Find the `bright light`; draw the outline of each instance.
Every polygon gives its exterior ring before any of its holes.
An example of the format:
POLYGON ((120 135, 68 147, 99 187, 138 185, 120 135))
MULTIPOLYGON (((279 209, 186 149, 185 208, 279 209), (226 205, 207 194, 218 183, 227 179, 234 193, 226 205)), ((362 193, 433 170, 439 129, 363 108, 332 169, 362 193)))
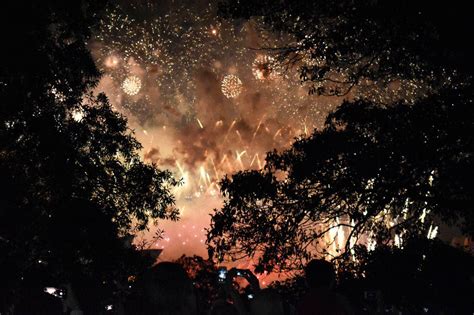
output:
POLYGON ((236 98, 242 91, 242 82, 237 76, 233 75, 226 75, 222 81, 221 88, 221 89, 224 95, 228 98, 236 98))
POLYGON ((129 76, 123 81, 122 88, 125 93, 131 96, 138 94, 141 88, 142 84, 140 79, 136 76, 129 76))
POLYGON ((275 67, 276 69, 276 64, 274 58, 270 56, 264 55, 259 55, 257 57, 252 64, 252 72, 255 78, 259 80, 264 80, 271 79, 275 78, 276 74, 275 67))

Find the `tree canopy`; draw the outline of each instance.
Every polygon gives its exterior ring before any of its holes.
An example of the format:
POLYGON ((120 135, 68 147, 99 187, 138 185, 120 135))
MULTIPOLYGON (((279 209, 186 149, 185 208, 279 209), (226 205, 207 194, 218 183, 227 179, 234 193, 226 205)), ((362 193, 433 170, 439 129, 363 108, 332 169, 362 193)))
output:
POLYGON ((472 88, 450 89, 417 102, 413 105, 401 104, 385 108, 365 101, 346 102, 328 116, 325 128, 293 143, 292 147, 281 152, 274 151, 267 154, 265 167, 261 170, 242 171, 224 178, 221 183, 221 190, 225 198, 224 206, 213 213, 208 238, 209 247, 219 259, 254 257, 260 270, 298 269, 304 261, 314 256, 347 257, 353 244, 363 243, 370 247, 376 244, 395 244, 410 236, 431 234, 436 220, 461 225, 466 233, 474 235, 472 199, 473 154, 474 150, 473 131, 474 114, 472 88))
POLYGON ((336 1, 259 1, 243 0, 241 1, 222 1, 220 8, 221 15, 226 18, 261 19, 269 32, 279 32, 289 35, 289 39, 278 44, 263 42, 259 48, 275 55, 287 67, 296 67, 299 71, 301 80, 308 83, 311 93, 327 95, 348 95, 355 86, 359 89, 366 87, 370 90, 376 87, 383 89, 391 86, 394 82, 428 86, 432 88, 439 88, 441 82, 437 80, 441 74, 449 85, 456 80, 460 73, 472 73, 472 48, 466 41, 466 33, 471 29, 469 11, 466 4, 461 1, 456 1, 448 6, 444 3, 426 3, 403 0, 387 1, 356 1, 350 0, 336 1))
POLYGON ((363 291, 379 290, 381 297, 386 308, 391 305, 400 311, 414 313, 438 313, 442 312, 462 314, 469 313, 473 306, 472 296, 474 287, 469 279, 473 276, 471 266, 474 262, 474 257, 469 253, 444 243, 438 239, 433 240, 423 239, 408 239, 402 248, 381 246, 372 251, 368 251, 363 247, 357 247, 354 254, 358 264, 351 263, 339 266, 339 289, 352 298, 354 305, 366 304, 361 307, 374 308, 375 301, 369 301, 361 299, 363 291))
POLYGON ((392 1, 246 1, 223 1, 219 13, 224 17, 258 21, 264 32, 283 34, 285 39, 279 42, 264 39, 259 49, 275 56, 281 67, 297 69, 301 82, 309 84, 310 93, 344 97, 343 103, 327 117, 325 127, 308 136, 297 139, 290 148, 281 152, 268 152, 264 169, 244 171, 227 176, 220 182, 225 204, 213 213, 207 241, 211 254, 222 260, 229 259, 254 258, 259 271, 298 269, 313 256, 348 258, 355 244, 364 244, 371 249, 378 244, 401 245, 404 239, 414 236, 434 237, 438 221, 461 226, 466 233, 473 236, 472 179, 473 134, 472 49, 466 43, 463 31, 470 33, 469 16, 462 2, 447 6, 441 3, 426 6, 422 3, 402 0, 392 1))
POLYGON ((140 145, 127 125, 126 119, 112 110, 105 95, 93 95, 93 90, 100 76, 87 47, 90 30, 100 18, 98 14, 103 6, 102 1, 47 1, 40 2, 16 1, 6 13, 11 17, 1 21, 13 21, 14 25, 1 27, 2 40, 8 43, 9 58, 2 59, 0 71, 0 166, 0 249, 2 253, 0 259, 2 286, 3 307, 14 304, 28 280, 47 269, 50 274, 49 281, 59 284, 87 278, 96 286, 104 285, 115 287, 132 272, 134 257, 126 264, 127 257, 134 255, 125 246, 121 237, 145 228, 150 220, 179 218, 170 189, 179 183, 168 172, 160 170, 153 165, 143 163, 139 155, 140 145))

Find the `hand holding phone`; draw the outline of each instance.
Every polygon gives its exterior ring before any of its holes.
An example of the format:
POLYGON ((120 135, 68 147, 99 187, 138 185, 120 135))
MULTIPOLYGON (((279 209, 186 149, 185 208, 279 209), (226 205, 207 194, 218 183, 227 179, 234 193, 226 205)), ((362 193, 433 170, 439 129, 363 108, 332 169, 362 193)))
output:
POLYGON ((67 294, 65 293, 67 292, 65 289, 53 287, 45 287, 44 290, 44 292, 52 295, 59 298, 64 299, 65 299, 67 294))
POLYGON ((224 283, 226 281, 227 277, 227 275, 228 271, 226 267, 219 267, 217 272, 218 280, 219 283, 224 283))

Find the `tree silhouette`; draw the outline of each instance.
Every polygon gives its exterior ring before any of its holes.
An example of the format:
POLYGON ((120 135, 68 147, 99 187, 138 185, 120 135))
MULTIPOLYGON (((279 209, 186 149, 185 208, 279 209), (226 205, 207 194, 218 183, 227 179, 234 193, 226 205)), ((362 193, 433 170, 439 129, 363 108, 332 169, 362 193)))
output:
POLYGON ((53 1, 33 2, 21 0, 11 4, 7 19, 2 17, 2 21, 13 21, 11 25, 1 27, 2 40, 8 43, 9 58, 2 59, 0 75, 0 170, 0 251, 2 310, 10 307, 17 302, 25 286, 41 286, 71 282, 78 291, 90 288, 117 290, 142 262, 130 246, 126 247, 121 237, 145 228, 150 220, 165 219, 176 220, 178 215, 170 189, 178 183, 169 172, 158 170, 155 165, 144 164, 139 157, 140 145, 128 128, 126 119, 112 110, 105 95, 91 93, 100 76, 86 45, 91 29, 99 19, 98 13, 103 6, 102 1, 53 1), (49 278, 32 281, 47 271, 49 278))
POLYGON ((343 264, 339 266, 339 289, 345 292, 359 308, 370 307, 370 301, 363 301, 363 291, 380 291, 386 309, 394 305, 399 311, 413 313, 429 313, 438 314, 442 312, 456 314, 466 314, 473 310, 473 302, 471 298, 474 291, 474 286, 470 280, 474 258, 468 253, 437 240, 417 239, 408 239, 403 248, 381 246, 372 251, 368 251, 363 247, 358 247, 355 254, 358 264, 343 264))
POLYGON ((469 10, 464 2, 458 1, 448 6, 444 3, 433 3, 428 6, 424 3, 404 0, 386 1, 354 1, 350 0, 336 1, 297 1, 292 0, 274 1, 269 0, 259 1, 244 0, 240 1, 224 1, 220 7, 221 15, 225 17, 246 19, 259 18, 270 31, 288 34, 290 39, 280 44, 264 43, 259 48, 272 54, 287 67, 296 67, 300 72, 300 80, 310 83, 310 92, 325 95, 347 95, 356 85, 367 84, 371 86, 385 87, 400 80, 419 80, 436 88, 441 83, 437 80, 441 74, 448 83, 460 72, 472 74, 472 49, 465 41, 466 33, 471 31, 469 10))
POLYGON ((221 183, 221 190, 225 198, 223 207, 213 213, 207 240, 211 253, 221 259, 256 258, 258 270, 272 270, 299 269, 308 258, 320 255, 347 259, 352 246, 357 243, 369 245, 398 243, 405 238, 417 235, 426 236, 434 226, 433 219, 459 225, 470 235, 474 234, 472 199, 473 154, 474 150, 473 131, 473 96, 471 87, 463 89, 449 89, 411 105, 401 104, 385 108, 366 102, 344 103, 328 117, 324 130, 315 132, 307 138, 298 139, 289 150, 268 153, 265 167, 261 170, 243 171, 224 178, 221 183))
POLYGON ((218 299, 221 286, 218 281, 217 265, 211 260, 206 260, 199 256, 187 256, 183 255, 175 261, 183 266, 191 280, 193 281, 198 301, 199 309, 205 311, 211 309, 212 304, 218 299))

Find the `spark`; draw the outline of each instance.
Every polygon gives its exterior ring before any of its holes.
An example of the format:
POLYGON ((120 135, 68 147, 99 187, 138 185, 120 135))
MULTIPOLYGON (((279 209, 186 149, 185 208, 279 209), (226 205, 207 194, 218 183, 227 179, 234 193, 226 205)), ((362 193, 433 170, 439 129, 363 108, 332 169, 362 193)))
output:
POLYGON ((257 158, 258 156, 258 154, 255 154, 252 159, 249 166, 250 167, 254 166, 253 165, 253 164, 257 158))
POLYGON ((215 175, 215 177, 218 178, 220 177, 215 164, 213 159, 211 157, 210 159, 215 175))
POLYGON ((281 128, 277 130, 273 137, 273 139, 276 139, 277 137, 280 133, 282 129, 283 128, 281 128))
POLYGON ((196 119, 197 121, 199 126, 200 126, 201 129, 205 128, 204 127, 200 120, 197 118, 196 119))
POLYGON ((208 186, 208 185, 211 181, 210 182, 210 178, 207 173, 203 165, 202 167, 201 165, 200 170, 200 178, 204 185, 208 186))
POLYGON ((247 153, 245 149, 244 151, 240 152, 240 154, 237 150, 236 153, 236 159, 239 164, 241 169, 244 169, 245 168, 241 158, 243 158, 241 157, 247 153))
POLYGON ((240 152, 236 151, 236 155, 238 160, 241 160, 241 157, 245 154, 247 154, 246 150, 243 151, 239 153, 240 152))
POLYGON ((238 136, 241 143, 243 142, 242 137, 239 131, 240 130, 237 130, 235 131, 238 136))
POLYGON ((227 131, 226 136, 224 138, 224 142, 226 142, 228 138, 230 131, 232 130, 236 123, 236 119, 235 121, 234 119, 230 126, 228 130, 227 131))
POLYGON ((252 143, 255 138, 261 125, 262 125, 262 122, 265 116, 261 119, 260 119, 258 124, 256 128, 254 133, 253 134, 252 139, 252 143))
POLYGON ((236 119, 235 121, 234 119, 230 126, 228 132, 230 132, 233 127, 234 127, 236 123, 236 119))
POLYGON ((432 239, 436 238, 436 237, 438 233, 438 226, 434 226, 430 225, 429 230, 427 236, 428 239, 432 239))

